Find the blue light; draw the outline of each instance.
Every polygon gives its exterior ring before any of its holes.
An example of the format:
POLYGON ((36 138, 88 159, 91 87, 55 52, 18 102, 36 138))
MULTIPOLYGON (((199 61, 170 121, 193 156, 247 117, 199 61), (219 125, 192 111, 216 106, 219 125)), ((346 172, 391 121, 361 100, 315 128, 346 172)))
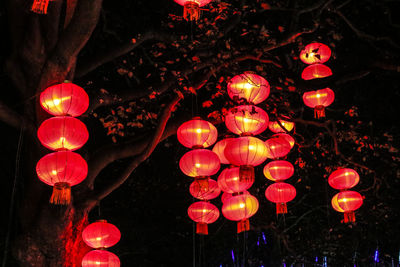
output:
POLYGON ((379 252, 377 248, 375 251, 374 257, 374 261, 377 263, 379 263, 379 252))
POLYGON ((231 256, 234 263, 235 261, 235 259, 234 252, 235 251, 231 250, 231 256))
POLYGON ((315 260, 315 262, 318 262, 318 257, 316 255, 315 260))
POLYGON ((327 258, 325 255, 323 258, 323 267, 327 267, 327 258))
POLYGON ((267 245, 266 237, 263 231, 262 233, 262 237, 265 245, 266 243, 267 245))

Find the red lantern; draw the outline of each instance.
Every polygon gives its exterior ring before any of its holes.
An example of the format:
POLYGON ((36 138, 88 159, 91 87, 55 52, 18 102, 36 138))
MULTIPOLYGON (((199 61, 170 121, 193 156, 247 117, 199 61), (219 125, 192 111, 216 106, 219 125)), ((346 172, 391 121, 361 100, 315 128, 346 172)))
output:
POLYGON ((184 154, 181 159, 179 163, 180 168, 185 175, 192 177, 205 177, 213 175, 217 173, 220 167, 219 157, 213 152, 209 150, 205 149, 195 149, 197 150, 192 150, 184 154))
POLYGON ((240 194, 238 195, 233 195, 229 198, 225 200, 222 207, 222 211, 223 215, 226 219, 238 222, 237 227, 237 232, 239 233, 243 231, 248 231, 250 228, 249 222, 249 218, 255 214, 259 208, 259 204, 257 199, 253 196, 249 194, 240 194))
POLYGON ((31 9, 31 11, 36 13, 39 14, 47 14, 48 5, 50 0, 34 0, 31 9))
POLYGON ((121 238, 121 234, 118 228, 114 225, 109 223, 105 220, 99 220, 90 224, 84 229, 82 233, 82 237, 85 243, 90 247, 98 249, 99 248, 108 248, 116 244, 121 238))
POLYGON ((196 222, 196 233, 198 234, 202 234, 207 235, 208 233, 208 224, 215 222, 218 218, 220 214, 218 208, 214 205, 208 202, 203 201, 199 201, 194 203, 189 206, 188 210, 188 214, 191 219, 196 222))
POLYGON ((183 16, 185 20, 190 21, 197 21, 200 17, 200 7, 206 5, 212 1, 213 0, 176 0, 174 1, 180 5, 184 6, 184 11, 183 16))
POLYGON ((257 135, 265 131, 268 127, 269 118, 266 112, 262 109, 256 106, 252 105, 242 105, 230 109, 228 113, 225 117, 225 123, 227 128, 232 132, 236 134, 244 136, 249 135, 257 135))
POLYGON ((292 131, 292 130, 294 127, 294 122, 291 122, 286 120, 280 119, 278 123, 278 121, 270 121, 268 126, 271 131, 275 133, 284 133, 292 131))
POLYGON ((314 117, 316 118, 325 117, 325 108, 333 103, 335 96, 333 91, 329 88, 319 90, 315 91, 305 92, 303 95, 303 100, 306 106, 313 108, 314 108, 314 117))
POLYGON ((248 103, 257 104, 262 102, 269 96, 270 90, 270 86, 268 82, 262 77, 258 75, 251 73, 245 73, 238 75, 234 76, 230 81, 227 86, 227 91, 230 98, 236 101, 243 99, 247 100, 248 103))
POLYGON ((254 182, 254 179, 249 179, 241 181, 239 180, 240 174, 240 168, 238 167, 234 167, 232 168, 228 168, 223 170, 219 176, 218 179, 218 184, 220 189, 225 192, 232 193, 242 192, 246 190, 251 187, 254 182))
POLYGON ((315 64, 309 66, 304 69, 301 75, 302 79, 306 80, 310 80, 318 78, 324 78, 328 77, 332 75, 332 71, 331 70, 328 66, 321 64, 315 64))
POLYGON ((87 177, 88 167, 86 162, 79 154, 69 151, 62 151, 45 155, 44 157, 40 159, 36 166, 36 171, 38 176, 41 181, 53 187, 53 193, 50 200, 50 203, 66 205, 70 203, 71 197, 71 187, 83 181, 87 177))
POLYGON ((213 148, 212 151, 218 155, 221 164, 230 164, 230 163, 226 158, 224 152, 226 146, 228 142, 229 142, 235 139, 233 138, 226 138, 216 143, 213 148))
POLYGON ((40 103, 43 109, 52 115, 57 116, 63 116, 68 115, 74 117, 82 115, 87 109, 89 105, 89 98, 87 94, 84 89, 70 82, 66 81, 63 83, 51 86, 46 89, 41 93, 40 98, 40 103))
POLYGON ((39 139, 43 146, 52 150, 68 150, 72 151, 80 148, 87 142, 89 135, 86 127, 84 123, 77 119, 72 117, 62 116, 58 117, 53 117, 46 120, 41 124, 38 130, 37 134, 39 139))
POLYGON ((218 135, 217 129, 211 123, 206 121, 199 118, 195 118, 191 120, 184 123, 178 128, 177 133, 178 141, 184 146, 190 148, 205 148, 210 146, 216 142, 218 135))
POLYGON ((216 181, 211 179, 208 179, 208 187, 205 187, 200 183, 196 180, 192 182, 189 189, 192 196, 195 198, 202 200, 210 200, 215 198, 218 197, 221 191, 216 181))
POLYGON ((342 168, 335 171, 329 176, 328 181, 329 184, 332 188, 340 190, 348 189, 353 187, 358 184, 359 180, 360 179, 358 174, 355 170, 347 168, 342 168))
POLYGON ((273 181, 282 181, 287 179, 291 177, 294 173, 294 168, 292 164, 290 162, 282 160, 275 160, 277 161, 272 161, 270 162, 265 166, 263 171, 266 178, 273 181))
POLYGON ((328 61, 331 55, 331 50, 327 45, 320 43, 309 43, 300 53, 300 60, 306 64, 326 63, 324 62, 328 61))
POLYGON ((296 195, 296 189, 292 185, 285 183, 281 182, 277 182, 269 186, 266 190, 265 195, 268 200, 274 203, 276 203, 276 213, 279 214, 287 213, 287 207, 286 203, 294 199, 296 195))
POLYGON ((332 199, 332 207, 336 210, 344 213, 344 222, 346 223, 351 222, 355 222, 355 215, 354 211, 360 208, 363 203, 363 197, 358 192, 352 191, 342 191, 335 195, 332 199))
MULTIPOLYGON (((224 192, 221 196, 221 202, 224 204, 225 203, 227 199, 231 198, 233 194, 231 193, 224 192)), ((240 193, 242 194, 251 194, 247 191, 243 191, 243 192, 240 193)), ((238 193, 234 194, 237 195, 237 194, 238 193)))
POLYGON ((291 135, 284 133, 280 133, 272 135, 272 139, 273 138, 277 137, 282 138, 289 142, 291 148, 293 148, 295 144, 295 140, 294 139, 291 135))
POLYGON ((284 138, 280 137, 271 137, 271 138, 265 141, 265 142, 267 149, 267 158, 274 159, 285 157, 290 151, 291 148, 289 143, 284 138))
POLYGON ((118 257, 114 254, 108 251, 104 250, 93 250, 89 252, 83 257, 82 263, 82 267, 120 267, 120 261, 118 257))

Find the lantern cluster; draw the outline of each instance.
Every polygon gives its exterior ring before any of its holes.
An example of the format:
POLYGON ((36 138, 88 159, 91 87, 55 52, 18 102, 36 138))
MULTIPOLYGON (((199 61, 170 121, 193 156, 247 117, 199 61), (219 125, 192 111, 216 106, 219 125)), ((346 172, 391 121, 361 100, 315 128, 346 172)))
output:
POLYGON ((57 151, 46 155, 40 159, 36 166, 36 171, 39 179, 43 182, 53 187, 53 193, 50 199, 50 203, 64 205, 70 204, 71 199, 71 187, 83 181, 87 177, 88 167, 86 161, 78 154, 73 151, 82 147, 87 141, 89 135, 85 124, 74 117, 82 115, 87 109, 89 104, 89 99, 84 89, 72 83, 66 82, 49 87, 42 92, 40 96, 40 103, 42 108, 49 113, 54 116, 42 122, 37 132, 38 138, 42 145, 51 150, 57 151))
POLYGON ((184 123, 179 127, 177 133, 178 141, 184 146, 192 149, 183 155, 179 163, 181 171, 186 175, 195 179, 190 186, 189 190, 192 196, 200 201, 196 202, 189 206, 188 210, 188 214, 191 219, 196 222, 196 233, 208 235, 208 224, 215 222, 218 218, 220 214, 218 208, 208 201, 215 198, 220 194, 220 190, 216 181, 211 179, 210 176, 216 174, 220 167, 220 160, 216 153, 205 148, 210 146, 216 142, 218 135, 217 129, 210 123, 197 117, 184 123))
POLYGON ((333 197, 331 202, 332 206, 336 211, 344 213, 344 223, 348 223, 355 222, 355 215, 354 211, 361 207, 363 203, 363 198, 360 193, 355 191, 347 190, 357 185, 360 179, 358 174, 355 170, 347 168, 342 168, 332 172, 328 179, 328 182, 331 187, 341 191, 333 197))
MULTIPOLYGON (((332 72, 330 68, 322 63, 328 61, 331 55, 331 51, 329 47, 324 44, 320 43, 309 43, 300 53, 300 58, 302 62, 310 65, 304 69, 301 76, 304 80, 310 80, 320 78, 324 78, 332 75, 332 72)), ((314 117, 317 118, 325 117, 325 107, 331 105, 334 100, 334 92, 329 88, 325 88, 320 90, 305 92, 303 95, 303 100, 305 105, 314 109, 314 117)))
POLYGON ((115 245, 121 239, 121 234, 118 228, 112 224, 109 223, 105 220, 99 220, 89 225, 83 230, 82 235, 83 241, 90 247, 95 249, 85 255, 82 260, 82 267, 95 267, 99 266, 114 267, 120 267, 120 261, 118 257, 114 254, 104 249, 106 249, 115 245))

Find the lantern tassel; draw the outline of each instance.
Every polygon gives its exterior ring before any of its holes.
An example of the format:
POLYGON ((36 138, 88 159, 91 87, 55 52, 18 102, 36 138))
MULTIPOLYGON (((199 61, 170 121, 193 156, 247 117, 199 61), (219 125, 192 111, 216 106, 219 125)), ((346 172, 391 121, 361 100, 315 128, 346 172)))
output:
POLYGON ((254 171, 254 167, 253 166, 242 165, 239 169, 239 182, 249 182, 254 181, 255 177, 254 171))
POLYGON ((354 211, 349 211, 351 212, 345 212, 344 215, 344 223, 351 223, 355 222, 355 215, 354 211))
POLYGON ((207 177, 196 177, 195 180, 195 182, 197 182, 200 188, 200 191, 203 192, 208 192, 209 190, 209 178, 207 177))
POLYGON ((276 214, 286 214, 287 212, 287 204, 285 203, 277 203, 276 206, 276 214))
POLYGON ((189 1, 184 4, 184 11, 183 16, 186 21, 197 21, 200 17, 200 11, 199 4, 198 4, 195 2, 189 1))
POLYGON ((56 205, 66 205, 70 204, 71 200, 71 187, 68 183, 62 182, 58 182, 60 183, 55 183, 53 187, 53 191, 52 195, 50 199, 50 203, 56 205))
POLYGON ((245 219, 240 221, 237 223, 237 233, 240 233, 244 231, 248 231, 250 230, 250 226, 249 219, 245 219))
POLYGON ((48 9, 49 0, 34 0, 34 1, 31 8, 32 11, 39 14, 47 14, 47 7, 48 9))
POLYGON ((196 223, 196 232, 197 234, 208 235, 208 225, 205 223, 196 223))
POLYGON ((325 117, 325 107, 323 105, 319 105, 315 107, 314 110, 314 118, 318 118, 317 119, 325 117))

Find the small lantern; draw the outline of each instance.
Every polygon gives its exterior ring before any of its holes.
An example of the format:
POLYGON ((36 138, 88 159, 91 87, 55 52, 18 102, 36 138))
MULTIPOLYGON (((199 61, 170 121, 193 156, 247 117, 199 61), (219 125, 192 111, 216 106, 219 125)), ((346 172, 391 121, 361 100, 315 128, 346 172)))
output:
POLYGON ((300 53, 300 57, 301 61, 307 64, 326 63, 324 62, 328 61, 331 56, 331 50, 327 45, 320 43, 314 42, 316 43, 311 43, 306 46, 300 53))
POLYGON ((85 243, 89 246, 97 249, 104 248, 108 248, 115 245, 121 239, 121 234, 118 228, 114 224, 109 223, 105 220, 99 220, 90 224, 84 229, 82 233, 82 237, 85 243))
POLYGON ((198 182, 198 180, 193 181, 190 186, 189 189, 190 192, 193 197, 198 199, 201 200, 210 200, 215 198, 218 197, 221 191, 216 181, 212 179, 208 179, 208 187, 201 186, 201 183, 198 182))
POLYGON ((363 202, 363 197, 358 192, 354 191, 342 191, 335 195, 332 199, 332 206, 336 211, 343 212, 344 214, 344 223, 356 222, 355 221, 355 215, 354 211, 358 209, 362 206, 363 202))
POLYGON ((269 186, 266 190, 265 195, 268 200, 274 203, 276 203, 276 213, 278 214, 282 214, 287 213, 287 205, 286 203, 294 199, 296 195, 296 191, 295 187, 289 184, 281 182, 277 182, 269 186))
POLYGON ((267 158, 274 159, 285 157, 290 151, 291 148, 289 142, 285 139, 281 137, 271 137, 271 138, 265 141, 266 146, 267 148, 267 152, 266 154, 267 158))
POLYGON ((208 235, 208 224, 210 224, 216 221, 219 217, 220 213, 217 207, 214 205, 208 202, 203 201, 199 201, 194 203, 189 206, 188 210, 188 214, 191 219, 196 222, 196 233, 199 234, 208 235))
POLYGON ((242 105, 230 109, 228 113, 225 117, 225 122, 226 126, 230 131, 234 133, 242 136, 253 135, 257 135, 265 131, 268 127, 269 118, 266 112, 262 109, 256 106, 252 105, 242 105))
POLYGON ((302 79, 306 80, 310 80, 320 78, 324 78, 328 77, 332 75, 332 71, 331 70, 328 66, 321 64, 316 64, 308 66, 304 69, 301 75, 302 79))
POLYGON ((349 189, 353 187, 358 184, 360 178, 358 174, 355 170, 348 168, 341 168, 331 173, 331 174, 328 179, 328 182, 331 187, 338 190, 342 190, 349 189))
POLYGON ((269 162, 265 167, 264 166, 263 172, 266 178, 270 180, 275 182, 278 181, 282 181, 287 179, 291 177, 294 173, 294 167, 290 162, 282 160, 277 160, 269 162))
POLYGON ((178 128, 177 133, 178 141, 184 146, 190 148, 205 148, 210 146, 216 142, 218 135, 217 129, 214 125, 207 121, 203 120, 199 118, 195 118, 191 120, 184 123, 178 128))
POLYGON ((317 118, 325 117, 325 108, 333 103, 335 96, 333 91, 329 88, 319 90, 306 92, 303 95, 303 100, 306 106, 313 108, 314 108, 314 117, 317 118))
POLYGON ((291 148, 293 148, 295 144, 295 140, 294 139, 291 135, 284 133, 277 133, 279 134, 275 134, 271 136, 273 138, 277 137, 285 139, 288 143, 289 142, 291 148))
POLYGON ((220 174, 218 178, 218 184, 220 189, 225 192, 232 193, 242 192, 246 190, 251 187, 254 182, 254 179, 249 179, 240 181, 239 176, 240 178, 240 168, 238 167, 234 167, 232 168, 228 168, 223 170, 220 174))
POLYGON ((216 143, 213 148, 212 151, 218 155, 221 164, 230 164, 230 163, 226 158, 224 152, 225 148, 228 143, 229 142, 235 139, 236 138, 226 138, 216 143))
POLYGON ((270 86, 268 82, 262 77, 258 75, 248 72, 234 76, 228 84, 227 89, 228 94, 233 101, 238 101, 241 99, 245 99, 249 103, 254 104, 258 104, 262 102, 269 96, 270 90, 270 86))
POLYGON ((92 250, 85 255, 82 260, 82 267, 120 267, 120 261, 118 257, 114 254, 108 251, 104 250, 92 250))

